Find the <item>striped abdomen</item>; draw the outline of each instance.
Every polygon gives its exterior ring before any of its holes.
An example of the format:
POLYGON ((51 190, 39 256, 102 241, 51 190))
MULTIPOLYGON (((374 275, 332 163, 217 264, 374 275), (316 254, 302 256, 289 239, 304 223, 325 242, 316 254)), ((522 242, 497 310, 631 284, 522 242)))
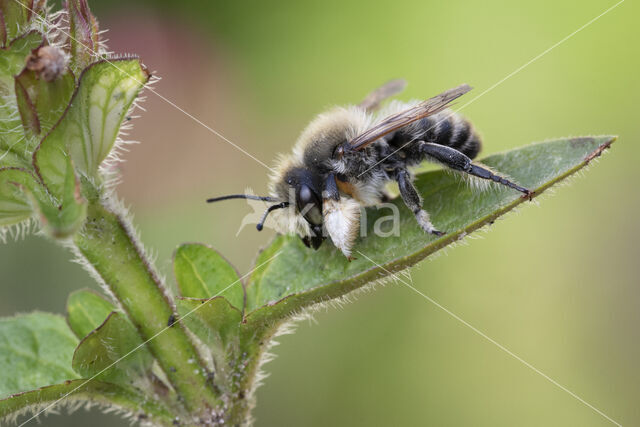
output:
MULTIPOLYGON (((472 159, 476 157, 481 148, 481 140, 478 134, 474 130, 470 122, 460 115, 449 110, 445 110, 432 116, 427 117, 415 122, 408 126, 397 131, 388 141, 390 145, 396 148, 404 147, 402 151, 411 151, 413 144, 409 141, 421 141, 430 142, 451 147, 463 153, 472 159)), ((411 157, 411 153, 407 153, 411 157)))

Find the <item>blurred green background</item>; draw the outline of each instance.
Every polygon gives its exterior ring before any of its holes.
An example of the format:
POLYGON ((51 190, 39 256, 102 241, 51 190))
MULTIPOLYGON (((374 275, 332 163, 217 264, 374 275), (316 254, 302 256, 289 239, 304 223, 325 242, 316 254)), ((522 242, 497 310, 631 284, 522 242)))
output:
MULTIPOLYGON (((639 190, 640 128, 638 124, 640 5, 629 0, 462 110, 485 136, 483 155, 554 137, 593 134, 618 134, 619 139, 604 159, 580 178, 542 199, 541 207, 525 207, 479 236, 410 271, 415 287, 623 425, 640 425, 640 333, 639 190)), ((421 1, 227 2, 219 1, 97 0, 90 2, 115 52, 136 52, 161 79, 155 90, 268 164, 277 152, 287 151, 308 120, 327 106, 358 101, 370 90, 390 78, 405 77, 410 85, 401 98, 426 98, 465 81, 475 87, 468 101, 608 8, 616 1, 421 1)), ((256 426, 459 426, 598 426, 612 423, 403 285, 396 283, 359 297, 354 303, 315 314, 316 323, 301 322, 295 335, 282 337, 274 352, 279 356, 265 367, 271 375, 257 393, 256 426)), ((157 266, 171 279, 171 252, 182 241, 199 241, 215 246, 244 272, 250 270, 256 251, 272 237, 247 226, 236 238, 239 222, 250 209, 241 202, 208 207, 205 197, 252 189, 265 193, 267 170, 149 92, 144 111, 130 137, 138 141, 120 166, 124 180, 118 189, 134 213, 144 241, 157 255, 157 266)), ((0 316, 34 310, 63 312, 68 292, 95 284, 61 247, 33 236, 0 246, 0 268, 4 276, 0 297, 0 316)), ((43 418, 45 426, 126 426, 126 421, 94 412, 43 418)))

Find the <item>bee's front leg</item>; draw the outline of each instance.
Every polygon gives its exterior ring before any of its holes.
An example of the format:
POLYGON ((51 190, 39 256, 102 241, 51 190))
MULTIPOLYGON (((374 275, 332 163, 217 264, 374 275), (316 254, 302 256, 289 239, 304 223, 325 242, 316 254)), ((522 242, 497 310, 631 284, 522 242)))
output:
POLYGON ((340 197, 335 174, 331 172, 327 177, 322 195, 323 197, 323 220, 324 226, 336 247, 350 260, 352 260, 351 251, 358 233, 360 225, 360 206, 354 199, 347 197, 340 197))

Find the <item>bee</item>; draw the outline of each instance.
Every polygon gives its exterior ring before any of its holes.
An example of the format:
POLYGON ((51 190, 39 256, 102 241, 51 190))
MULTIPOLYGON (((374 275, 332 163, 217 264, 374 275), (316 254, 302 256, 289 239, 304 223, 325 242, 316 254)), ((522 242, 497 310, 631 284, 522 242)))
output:
POLYGON ((404 80, 392 80, 368 95, 360 104, 335 108, 316 117, 301 134, 291 153, 280 157, 269 184, 270 196, 257 196, 246 194, 237 194, 207 199, 212 202, 230 199, 248 199, 272 202, 256 227, 261 231, 269 213, 273 213, 275 230, 284 234, 297 234, 308 248, 318 249, 328 236, 336 247, 350 260, 353 248, 360 226, 361 208, 378 204, 387 199, 385 187, 390 180, 397 182, 401 198, 424 232, 439 236, 446 234, 434 226, 422 204, 422 199, 412 182, 413 176, 409 169, 429 160, 480 182, 494 182, 520 192, 529 198, 532 192, 482 164, 472 162, 481 149, 481 139, 469 121, 448 109, 452 102, 470 90, 470 86, 463 84, 422 102, 414 101, 408 102, 392 101, 382 109, 378 108, 383 100, 400 92, 405 86, 404 80))

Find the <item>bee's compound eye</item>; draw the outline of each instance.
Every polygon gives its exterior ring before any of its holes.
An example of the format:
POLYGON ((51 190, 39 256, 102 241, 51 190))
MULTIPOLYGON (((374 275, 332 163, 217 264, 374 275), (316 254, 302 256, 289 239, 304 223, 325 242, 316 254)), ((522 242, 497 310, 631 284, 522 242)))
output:
POLYGON ((297 206, 298 210, 310 224, 322 224, 322 205, 320 200, 309 186, 303 184, 298 188, 297 195, 297 206))

